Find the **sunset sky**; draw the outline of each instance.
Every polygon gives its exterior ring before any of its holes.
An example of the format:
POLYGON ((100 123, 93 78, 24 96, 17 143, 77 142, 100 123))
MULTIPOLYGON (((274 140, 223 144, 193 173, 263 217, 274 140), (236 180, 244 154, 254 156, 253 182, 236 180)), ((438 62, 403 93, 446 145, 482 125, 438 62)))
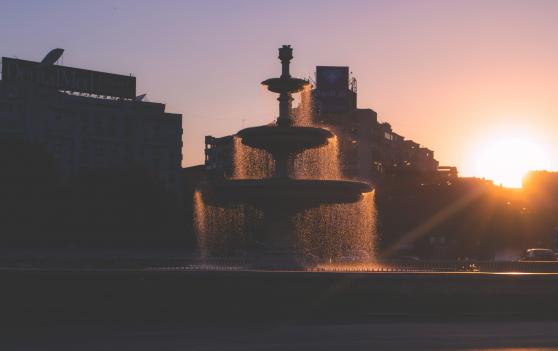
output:
POLYGON ((387 1, 265 1, 206 0, 202 1, 5 1, 0 12, 0 55, 39 61, 53 47, 65 48, 64 65, 135 75, 138 83, 138 94, 145 93, 150 101, 167 103, 167 111, 183 114, 184 166, 203 163, 203 137, 208 134, 219 136, 233 133, 245 126, 267 123, 277 116, 276 98, 261 87, 259 82, 280 72, 276 49, 283 44, 292 44, 294 48, 293 74, 303 77, 312 75, 316 65, 348 65, 358 80, 358 106, 378 111, 379 119, 390 123, 396 132, 434 150, 441 165, 456 165, 462 174, 498 179, 498 171, 506 167, 558 169, 558 1, 425 0, 387 1), (496 161, 502 163, 497 170, 490 170, 496 161))

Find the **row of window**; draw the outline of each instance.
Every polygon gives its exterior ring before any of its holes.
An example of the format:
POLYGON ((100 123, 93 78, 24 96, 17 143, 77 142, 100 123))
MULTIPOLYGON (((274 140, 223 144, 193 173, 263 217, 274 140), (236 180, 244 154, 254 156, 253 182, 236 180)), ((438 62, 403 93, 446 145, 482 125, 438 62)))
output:
POLYGON ((0 102, 0 114, 4 113, 11 114, 21 114, 24 112, 24 108, 23 104, 17 103, 6 103, 0 102))
MULTIPOLYGON (((133 163, 129 160, 123 163, 121 162, 117 162, 105 159, 91 160, 88 157, 82 158, 78 161, 71 157, 64 160, 63 169, 76 171, 79 170, 90 169, 111 168, 115 168, 125 166, 129 166, 133 163)), ((167 182, 172 185, 176 184, 177 174, 177 170, 175 166, 166 170, 161 169, 159 175, 162 181, 167 182)))
MULTIPOLYGON (((136 154, 136 150, 131 144, 114 144, 110 145, 93 142, 84 141, 78 144, 81 152, 88 152, 92 149, 98 153, 109 153, 113 155, 122 154, 129 155, 136 154)), ((179 156, 181 154, 177 151, 162 147, 151 147, 141 146, 137 149, 137 153, 141 158, 150 157, 163 159, 180 162, 179 156)), ((56 151, 59 151, 63 148, 67 148, 69 152, 73 152, 76 143, 72 140, 65 140, 61 139, 60 141, 56 141, 50 142, 51 147, 56 151)))
MULTIPOLYGON (((134 161, 141 162, 157 168, 162 168, 167 167, 171 170, 180 167, 180 160, 175 158, 176 152, 168 152, 168 158, 161 158, 162 153, 148 150, 152 152, 147 152, 143 147, 140 152, 134 157, 132 150, 129 146, 119 146, 115 145, 111 146, 81 144, 79 151, 80 158, 85 159, 89 159, 89 157, 93 157, 97 159, 120 160, 124 162, 131 163, 134 161)), ((65 155, 67 159, 74 155, 74 142, 56 142, 50 144, 49 148, 52 153, 60 157, 65 155)))
POLYGON ((130 117, 118 118, 115 116, 89 116, 87 113, 83 112, 77 116, 68 113, 61 110, 54 110, 50 121, 44 119, 45 127, 49 127, 71 131, 75 131, 78 127, 80 132, 87 134, 92 134, 111 137, 118 136, 130 136, 136 132, 151 137, 167 137, 172 136, 179 137, 180 133, 180 129, 166 123, 165 119, 156 119, 150 118, 150 121, 134 119, 130 117))

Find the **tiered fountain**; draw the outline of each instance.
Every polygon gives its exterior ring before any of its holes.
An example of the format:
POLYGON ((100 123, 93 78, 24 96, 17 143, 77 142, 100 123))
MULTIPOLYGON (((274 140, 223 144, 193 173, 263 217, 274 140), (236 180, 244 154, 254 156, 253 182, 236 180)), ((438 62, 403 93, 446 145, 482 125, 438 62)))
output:
MULTIPOLYGON (((261 212, 264 224, 254 235, 254 240, 261 244, 258 248, 259 256, 292 263, 305 261, 297 249, 297 240, 294 229, 293 219, 299 214, 309 209, 318 207, 325 204, 341 204, 359 202, 364 194, 373 191, 368 183, 345 180, 295 179, 291 174, 295 157, 307 149, 324 147, 336 137, 325 128, 302 126, 295 126, 291 112, 292 94, 301 91, 311 83, 304 80, 291 77, 289 70, 290 61, 293 57, 291 45, 285 45, 278 50, 282 66, 282 73, 280 77, 266 80, 262 83, 271 91, 279 94, 279 116, 274 125, 261 126, 243 129, 237 135, 243 145, 268 152, 274 160, 274 174, 268 179, 227 179, 211 183, 213 197, 217 204, 225 207, 234 204, 248 204, 261 212)), ((324 235, 317 230, 312 235, 324 235)))

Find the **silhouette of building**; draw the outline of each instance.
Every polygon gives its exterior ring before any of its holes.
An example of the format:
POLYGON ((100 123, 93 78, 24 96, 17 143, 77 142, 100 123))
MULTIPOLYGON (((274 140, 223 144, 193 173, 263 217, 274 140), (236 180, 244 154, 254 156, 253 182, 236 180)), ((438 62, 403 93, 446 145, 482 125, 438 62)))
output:
POLYGON ((205 169, 209 172, 218 175, 228 177, 232 176, 234 167, 234 137, 230 135, 224 137, 218 138, 210 136, 205 136, 205 169))
POLYGON ((30 143, 44 146, 56 159, 62 176, 69 176, 88 169, 139 167, 147 168, 159 176, 160 180, 171 189, 178 192, 182 157, 182 114, 166 113, 164 104, 143 101, 143 96, 136 98, 135 77, 107 73, 9 58, 2 58, 2 77, 0 84, 0 136, 18 138, 30 143))
POLYGON ((443 181, 447 181, 451 182, 456 180, 458 177, 458 172, 457 167, 453 166, 439 166, 437 170, 438 176, 439 179, 443 181))
POLYGON ((339 139, 340 151, 343 157, 343 172, 347 177, 379 181, 382 176, 391 174, 401 171, 414 171, 424 174, 435 174, 439 163, 434 158, 434 152, 394 132, 389 123, 378 122, 377 113, 371 109, 365 109, 357 108, 357 82, 355 78, 350 76, 349 66, 316 66, 316 87, 309 93, 310 97, 303 98, 312 100, 312 108, 315 122, 325 125, 334 130, 339 139))
POLYGON ((526 174, 523 180, 523 190, 528 193, 535 195, 535 196, 543 194, 546 196, 550 195, 558 197, 558 172, 544 171, 531 171, 526 174))

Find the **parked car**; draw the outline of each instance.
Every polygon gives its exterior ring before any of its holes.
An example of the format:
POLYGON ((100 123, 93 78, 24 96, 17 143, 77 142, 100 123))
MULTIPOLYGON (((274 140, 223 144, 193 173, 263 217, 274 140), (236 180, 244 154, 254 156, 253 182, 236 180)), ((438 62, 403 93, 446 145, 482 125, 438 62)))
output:
POLYGON ((527 250, 520 260, 521 261, 556 261, 556 257, 554 252, 550 249, 538 248, 532 248, 527 250))

